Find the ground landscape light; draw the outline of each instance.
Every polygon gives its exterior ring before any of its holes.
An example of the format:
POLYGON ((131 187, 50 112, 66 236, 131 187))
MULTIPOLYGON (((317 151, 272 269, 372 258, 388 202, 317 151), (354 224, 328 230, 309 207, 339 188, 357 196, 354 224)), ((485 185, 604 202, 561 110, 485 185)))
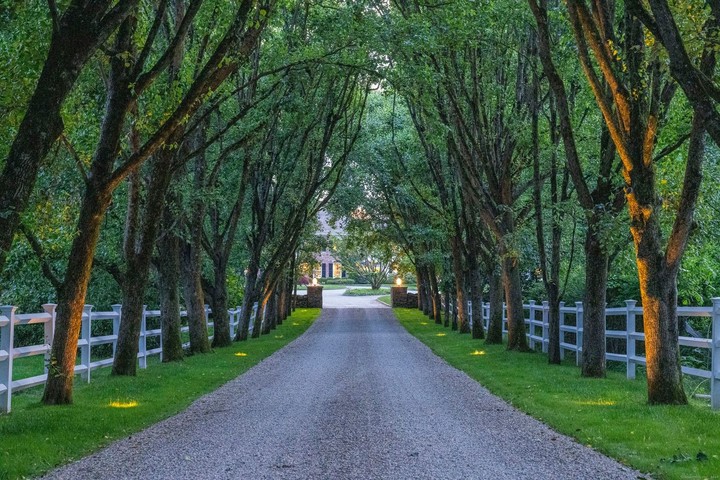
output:
POLYGON ((248 354, 244 352, 238 352, 234 354, 236 355, 234 356, 242 357, 246 357, 248 354))
POLYGON ((139 404, 138 402, 133 400, 134 401, 127 401, 123 402, 119 401, 114 401, 109 404, 110 407, 115 408, 119 408, 124 409, 137 407, 139 404))

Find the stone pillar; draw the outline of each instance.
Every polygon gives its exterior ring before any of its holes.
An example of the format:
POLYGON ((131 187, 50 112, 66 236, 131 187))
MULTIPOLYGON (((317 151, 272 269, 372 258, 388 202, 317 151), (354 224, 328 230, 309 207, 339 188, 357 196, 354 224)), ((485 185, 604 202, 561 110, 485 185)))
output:
POLYGON ((391 289, 391 307, 407 307, 407 286, 392 286, 391 289))
POLYGON ((307 308, 323 308, 323 300, 322 296, 323 286, 320 285, 316 286, 312 286, 310 284, 307 288, 307 308))

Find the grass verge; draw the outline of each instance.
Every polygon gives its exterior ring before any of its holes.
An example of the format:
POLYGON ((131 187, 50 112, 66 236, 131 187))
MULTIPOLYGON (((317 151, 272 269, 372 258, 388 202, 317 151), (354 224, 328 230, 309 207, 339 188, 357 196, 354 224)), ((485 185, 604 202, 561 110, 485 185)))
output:
POLYGON ((704 403, 693 401, 689 406, 649 406, 646 402, 646 383, 642 380, 628 380, 621 374, 610 371, 606 379, 588 379, 580 377, 579 370, 574 364, 550 366, 544 354, 523 354, 506 351, 504 346, 488 346, 481 340, 473 340, 470 335, 461 335, 437 325, 416 309, 394 309, 396 316, 405 328, 451 365, 463 371, 497 395, 558 431, 574 438, 578 441, 641 471, 662 479, 720 479, 720 413, 715 413, 704 403))
POLYGON ((187 357, 183 362, 162 364, 157 359, 144 370, 139 370, 137 377, 112 377, 109 368, 94 371, 92 383, 84 384, 77 376, 73 405, 46 407, 39 403, 42 392, 41 386, 13 396, 13 411, 7 415, 0 415, 0 479, 19 478, 39 475, 55 467, 82 457, 118 439, 129 435, 184 410, 197 398, 216 389, 223 384, 241 374, 302 334, 320 314, 320 309, 299 309, 276 330, 262 337, 215 350, 210 354, 187 357))
POLYGON ((383 303, 388 306, 391 306, 391 296, 389 295, 385 295, 378 298, 379 303, 380 302, 383 303))
POLYGON ((348 296, 361 296, 384 295, 388 295, 390 292, 390 290, 385 288, 376 289, 364 288, 355 288, 351 289, 347 289, 343 295, 348 296))

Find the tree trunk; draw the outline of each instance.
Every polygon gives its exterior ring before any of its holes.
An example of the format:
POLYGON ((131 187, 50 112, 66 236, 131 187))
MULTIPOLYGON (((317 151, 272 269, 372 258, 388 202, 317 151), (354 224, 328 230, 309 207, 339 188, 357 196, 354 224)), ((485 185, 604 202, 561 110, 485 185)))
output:
POLYGON ((190 340, 190 353, 208 353, 211 349, 208 333, 201 276, 200 252, 198 247, 186 242, 181 248, 181 260, 183 291, 187 312, 190 340))
POLYGON ((433 312, 433 317, 436 324, 442 324, 442 298, 440 289, 438 283, 436 271, 433 265, 428 272, 429 274, 431 295, 433 312))
POLYGON ((230 333, 230 322, 228 310, 227 273, 227 267, 226 262, 222 261, 216 263, 214 267, 214 281, 212 301, 211 307, 213 315, 214 331, 212 343, 212 347, 224 347, 232 344, 232 339, 230 333))
POLYGON ((501 252, 502 260, 502 278, 507 308, 508 330, 508 342, 507 346, 508 350, 529 351, 529 347, 527 341, 522 300, 522 295, 520 274, 518 266, 518 259, 505 249, 501 252))
MULTIPOLYGON (((12 245, 13 238, 19 222, 20 214, 24 211, 35 184, 41 163, 64 129, 61 113, 62 106, 90 57, 135 7, 137 0, 124 2, 111 22, 100 21, 107 8, 99 4, 85 7, 71 5, 59 19, 57 30, 53 32, 47 56, 40 76, 12 144, 0 177, 0 271, 4 266, 6 256, 12 245)), ((105 5, 111 3, 104 0, 105 5)))
POLYGON ((252 338, 259 338, 262 332, 263 326, 265 320, 266 306, 269 298, 264 295, 258 303, 258 308, 254 322, 253 330, 252 334, 252 338))
POLYGON ((489 320, 486 344, 502 344, 503 340, 503 304, 504 298, 503 285, 500 270, 496 267, 490 277, 489 288, 489 299, 490 305, 489 320))
POLYGON ((605 333, 606 321, 605 317, 607 278, 608 274, 608 256, 603 247, 600 238, 600 219, 596 214, 588 217, 588 228, 585 241, 586 272, 585 285, 585 295, 583 305, 583 329, 581 374, 585 377, 594 377, 601 378, 606 376, 606 344, 605 333))
POLYGON ((449 289, 444 292, 444 326, 449 328, 450 324, 450 314, 451 316, 450 301, 451 297, 450 296, 450 291, 449 289))
POLYGON ((268 312, 266 316, 265 323, 262 334, 268 334, 277 327, 277 315, 278 311, 277 308, 278 304, 277 299, 277 294, 273 291, 270 295, 268 302, 268 312))
POLYGON ((647 365, 648 400, 650 404, 687 404, 687 399, 683 387, 678 337, 676 272, 666 267, 666 257, 662 249, 661 234, 656 208, 653 172, 633 172, 634 188, 627 196, 631 221, 631 230, 636 250, 636 258, 643 311, 643 321, 645 333, 645 349, 647 365))
POLYGON ((485 339, 485 332, 482 315, 482 300, 483 280, 482 275, 475 261, 470 262, 471 266, 470 273, 470 298, 472 306, 472 339, 485 339))
POLYGON ((179 361, 183 359, 184 354, 182 345, 180 307, 179 284, 180 280, 179 239, 171 230, 173 221, 171 212, 166 207, 163 219, 163 229, 165 233, 158 239, 157 246, 158 256, 156 266, 158 273, 158 288, 160 297, 161 321, 163 348, 162 356, 163 362, 179 361))
POLYGON ((116 350, 112 368, 112 375, 120 375, 135 376, 137 371, 137 357, 139 349, 139 342, 144 306, 144 296, 148 278, 146 272, 142 272, 140 267, 131 262, 128 267, 124 284, 121 318, 116 350))
POLYGON ((457 320, 453 330, 457 329, 460 334, 470 333, 470 329, 467 314, 467 301, 465 285, 465 271, 463 267, 463 253, 461 247, 459 233, 453 237, 452 244, 453 267, 455 279, 456 303, 457 320))
POLYGON ((259 269, 258 263, 258 259, 253 255, 250 260, 247 272, 245 276, 245 288, 243 298, 241 324, 236 336, 236 341, 245 341, 248 339, 249 329, 249 325, 251 317, 253 305, 257 297, 256 289, 257 281, 257 277, 259 269))
POLYGON ((82 314, 92 267, 92 263, 102 223, 103 215, 110 203, 111 198, 109 194, 99 192, 95 184, 88 183, 86 189, 78 222, 78 233, 73 241, 68 262, 68 266, 58 300, 55 331, 51 352, 47 381, 42 400, 43 404, 72 404, 72 393, 75 363, 78 341, 82 320, 82 314))

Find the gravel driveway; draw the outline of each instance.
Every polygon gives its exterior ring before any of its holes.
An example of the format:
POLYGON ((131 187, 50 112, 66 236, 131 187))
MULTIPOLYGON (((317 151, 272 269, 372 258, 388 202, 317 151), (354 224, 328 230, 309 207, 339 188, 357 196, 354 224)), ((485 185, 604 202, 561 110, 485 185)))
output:
POLYGON ((635 479, 639 474, 555 432, 492 395, 470 378, 445 363, 404 330, 394 319, 390 308, 325 309, 321 318, 300 338, 222 388, 198 400, 186 411, 80 461, 53 472, 47 478, 80 479, 139 478, 186 479, 635 479))

